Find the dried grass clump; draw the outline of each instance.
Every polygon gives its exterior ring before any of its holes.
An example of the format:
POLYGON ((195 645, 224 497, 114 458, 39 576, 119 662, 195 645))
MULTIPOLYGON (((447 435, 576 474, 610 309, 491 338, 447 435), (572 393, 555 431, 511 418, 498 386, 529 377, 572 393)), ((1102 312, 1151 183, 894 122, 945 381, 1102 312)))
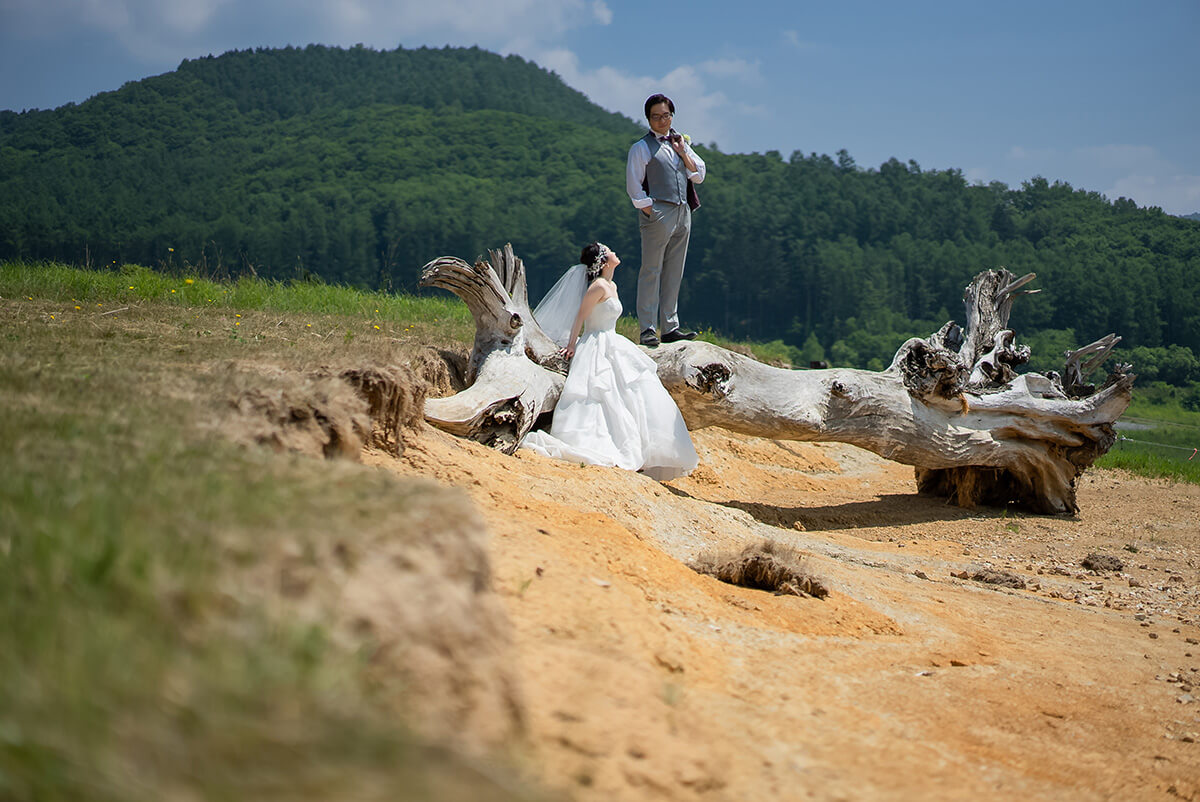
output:
POLYGON ((1097 572, 1118 571, 1122 571, 1124 568, 1123 562, 1118 558, 1113 556, 1097 553, 1090 553, 1081 561, 1081 565, 1085 568, 1097 572))
POLYGON ((698 572, 713 576, 723 582, 749 588, 771 591, 781 595, 808 595, 819 599, 827 597, 829 591, 823 580, 810 572, 805 556, 794 548, 765 540, 747 546, 739 552, 712 552, 700 554, 690 567, 698 572))
POLYGON ((336 378, 289 373, 280 369, 259 369, 257 375, 231 365, 229 380, 233 387, 229 404, 232 414, 219 424, 223 432, 234 440, 271 446, 282 451, 290 451, 329 458, 359 459, 363 447, 371 436, 372 424, 367 401, 346 382, 336 378))
POLYGON ((395 365, 383 366, 372 366, 344 369, 340 374, 340 378, 352 386, 368 404, 372 428, 371 433, 371 444, 398 456, 403 452, 402 429, 415 427, 422 419, 428 384, 410 368, 395 365))
POLYGON ((1027 585, 1024 579, 1018 575, 1008 571, 999 571, 985 568, 971 574, 970 579, 978 582, 1017 589, 1025 589, 1027 585))
POLYGON ((404 451, 403 432, 421 422, 428 384, 408 365, 369 365, 358 367, 323 367, 310 371, 291 370, 277 365, 229 363, 225 372, 233 415, 220 426, 232 439, 258 443, 315 456, 338 457, 359 460, 364 446, 370 444, 397 456, 404 451))

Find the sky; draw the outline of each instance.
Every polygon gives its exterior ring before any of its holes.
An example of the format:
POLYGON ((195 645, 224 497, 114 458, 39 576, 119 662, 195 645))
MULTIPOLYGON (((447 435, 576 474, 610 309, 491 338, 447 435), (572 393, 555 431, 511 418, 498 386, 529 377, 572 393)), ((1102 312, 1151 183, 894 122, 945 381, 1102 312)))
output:
POLYGON ((823 0, 652 1, 606 0, 0 0, 0 110, 49 109, 176 68, 182 60, 253 47, 362 44, 377 49, 476 45, 496 53, 516 54, 552 70, 598 105, 642 122, 643 99, 660 90, 676 101, 676 128, 727 153, 834 154, 845 148, 860 167, 876 167, 893 157, 928 170, 960 169, 970 183, 1001 181, 1014 188, 1037 175, 1180 215, 1200 212, 1200 0, 1012 0, 1002 3, 967 0, 823 0))

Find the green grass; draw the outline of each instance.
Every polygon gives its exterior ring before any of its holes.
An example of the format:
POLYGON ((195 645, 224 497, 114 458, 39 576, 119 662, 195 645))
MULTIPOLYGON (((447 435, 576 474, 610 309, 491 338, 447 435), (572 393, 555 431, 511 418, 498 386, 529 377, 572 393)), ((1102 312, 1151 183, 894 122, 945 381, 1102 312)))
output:
POLYGON ((174 276, 131 264, 112 270, 88 270, 52 263, 0 262, 0 297, 50 302, 55 319, 81 314, 93 316, 150 303, 187 308, 232 312, 259 311, 303 316, 309 324, 334 316, 342 317, 350 331, 365 333, 377 331, 393 334, 436 328, 447 337, 471 340, 475 326, 465 305, 448 293, 431 296, 398 295, 316 283, 283 283, 246 277, 226 284, 195 276, 174 276))
MULTIPOLYGON (((329 318, 340 318, 335 333, 340 337, 421 335, 451 343, 468 344, 474 337, 474 324, 466 305, 447 292, 429 296, 399 295, 317 283, 285 283, 245 277, 232 282, 218 282, 195 275, 166 273, 135 265, 92 271, 55 263, 0 262, 0 298, 49 302, 44 315, 57 321, 80 315, 96 317, 153 303, 188 309, 204 309, 229 313, 226 329, 240 329, 245 324, 232 315, 254 312, 283 313, 301 318, 304 327, 330 334, 329 318)), ((796 350, 779 340, 767 343, 731 340, 710 329, 700 332, 701 339, 775 365, 791 367, 796 350)), ((636 319, 627 316, 618 322, 618 331, 636 341, 639 333, 636 319)))
POLYGON ((1096 462, 1097 467, 1123 469, 1133 473, 1152 478, 1161 478, 1196 484, 1200 484, 1200 457, 1188 462, 1185 455, 1182 459, 1174 454, 1165 454, 1156 448, 1126 443, 1119 443, 1111 451, 1096 462))
POLYGON ((1139 391, 1135 385, 1133 401, 1120 421, 1138 428, 1118 427, 1119 440, 1110 451, 1095 463, 1100 467, 1118 468, 1149 477, 1200 484, 1200 425, 1200 413, 1183 408, 1178 401, 1159 392, 1163 388, 1152 388, 1146 394, 1149 398, 1139 398, 1139 391))
POLYGON ((108 272, 6 263, 0 266, 0 624, 0 800, 43 800, 516 798, 474 773, 459 757, 425 744, 401 725, 399 679, 371 669, 372 637, 349 635, 317 594, 293 604, 279 588, 282 559, 298 561, 321 582, 339 540, 383 548, 425 528, 431 490, 358 464, 305 458, 237 445, 210 426, 224 397, 222 366, 239 361, 301 367, 344 359, 387 360, 409 348, 469 338, 474 326, 450 300, 399 298, 332 287, 242 281, 228 285, 163 277, 138 268, 108 272))

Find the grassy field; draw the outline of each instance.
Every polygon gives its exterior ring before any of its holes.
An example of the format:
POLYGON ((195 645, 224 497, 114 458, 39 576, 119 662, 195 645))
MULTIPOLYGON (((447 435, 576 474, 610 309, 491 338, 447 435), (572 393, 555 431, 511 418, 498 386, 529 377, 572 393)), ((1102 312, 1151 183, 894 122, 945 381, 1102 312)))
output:
POLYGON ((1183 401, 1195 393, 1195 389, 1175 388, 1158 382, 1144 387, 1135 386, 1132 404, 1118 423, 1119 440, 1110 452, 1096 462, 1099 467, 1121 468, 1145 476, 1200 484, 1200 423, 1200 412, 1185 408, 1183 401))
POLYGON ((1119 440, 1110 451, 1097 462, 1098 467, 1121 468, 1141 475, 1200 484, 1200 425, 1169 420, 1170 417, 1181 417, 1178 412, 1186 412, 1175 407, 1160 410, 1142 408, 1139 415, 1127 415, 1122 417, 1118 430, 1119 440))
POLYGON ((228 285, 163 276, 138 268, 94 273, 51 265, 0 265, 0 545, 0 800, 308 799, 525 799, 496 785, 461 757, 424 743, 402 727, 395 681, 370 670, 370 644, 343 638, 326 610, 279 604, 273 574, 280 553, 301 561, 332 548, 331 539, 349 531, 366 541, 393 542, 423 501, 411 485, 353 462, 310 459, 237 445, 211 428, 214 398, 222 398, 223 365, 246 360, 301 368, 346 359, 387 360, 406 347, 468 341, 474 326, 457 300, 398 298, 316 285, 287 286, 249 281, 228 285))

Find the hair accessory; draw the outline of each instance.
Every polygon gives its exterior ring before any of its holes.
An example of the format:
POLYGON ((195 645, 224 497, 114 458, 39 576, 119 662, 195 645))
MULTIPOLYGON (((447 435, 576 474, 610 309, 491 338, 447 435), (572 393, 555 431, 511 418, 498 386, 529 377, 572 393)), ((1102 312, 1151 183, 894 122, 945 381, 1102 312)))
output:
POLYGON ((599 275, 610 253, 610 249, 602 243, 597 243, 599 250, 597 256, 588 267, 587 271, 588 281, 594 280, 599 275))

